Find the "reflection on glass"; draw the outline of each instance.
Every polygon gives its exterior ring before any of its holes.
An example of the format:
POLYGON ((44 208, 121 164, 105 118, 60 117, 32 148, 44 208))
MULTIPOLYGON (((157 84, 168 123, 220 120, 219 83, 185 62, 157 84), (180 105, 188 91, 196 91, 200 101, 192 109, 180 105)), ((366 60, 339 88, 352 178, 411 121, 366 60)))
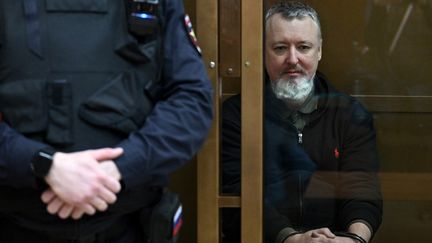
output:
POLYGON ((355 81, 352 92, 356 94, 393 95, 432 95, 432 84, 429 80, 429 73, 432 66, 432 1, 428 0, 368 0, 364 15, 364 36, 358 40, 353 40, 353 46, 356 52, 355 58, 352 69, 352 77, 355 81))

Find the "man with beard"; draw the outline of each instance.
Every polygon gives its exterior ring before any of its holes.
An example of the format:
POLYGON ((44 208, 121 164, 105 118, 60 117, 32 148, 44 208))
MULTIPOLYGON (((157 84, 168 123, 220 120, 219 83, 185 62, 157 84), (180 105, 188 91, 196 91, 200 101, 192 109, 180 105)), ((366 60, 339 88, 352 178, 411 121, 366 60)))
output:
MULTIPOLYGON (((266 71, 264 133, 264 234, 266 243, 317 242, 369 242, 380 226, 382 214, 382 202, 379 183, 377 178, 378 162, 375 133, 371 114, 355 99, 334 89, 323 75, 316 71, 322 55, 322 40, 320 24, 316 11, 306 4, 295 2, 283 2, 275 5, 268 10, 265 20, 265 67, 266 71)), ((223 191, 227 193, 240 193, 240 188, 241 134, 240 95, 227 99, 223 107, 223 140, 222 145, 223 191)), ((239 211, 234 209, 224 210, 223 227, 224 242, 239 242, 239 211)))

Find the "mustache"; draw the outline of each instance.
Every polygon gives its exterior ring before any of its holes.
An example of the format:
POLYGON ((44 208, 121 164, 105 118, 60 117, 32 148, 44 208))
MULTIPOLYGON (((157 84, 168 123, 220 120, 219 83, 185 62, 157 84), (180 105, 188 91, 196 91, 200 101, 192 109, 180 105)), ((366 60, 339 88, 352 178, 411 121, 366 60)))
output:
POLYGON ((286 68, 279 72, 279 77, 280 77, 286 74, 295 72, 298 73, 304 74, 305 73, 303 69, 301 68, 286 68))

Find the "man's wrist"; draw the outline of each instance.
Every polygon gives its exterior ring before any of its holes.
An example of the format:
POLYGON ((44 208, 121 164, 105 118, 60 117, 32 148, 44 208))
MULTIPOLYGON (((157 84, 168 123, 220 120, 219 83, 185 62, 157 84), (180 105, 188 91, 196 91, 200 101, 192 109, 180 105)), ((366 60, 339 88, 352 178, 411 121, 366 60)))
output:
POLYGON ((48 174, 52 166, 53 161, 53 157, 56 151, 50 147, 46 147, 46 148, 41 149, 38 151, 36 153, 33 157, 30 165, 32 171, 35 176, 41 179, 45 178, 48 174))
POLYGON ((288 238, 294 235, 302 233, 301 231, 298 231, 290 227, 285 227, 287 228, 282 229, 278 234, 276 238, 276 243, 281 243, 285 242, 288 238))
POLYGON ((349 232, 335 232, 334 234, 338 236, 351 238, 352 239, 356 242, 361 243, 368 243, 364 238, 357 234, 349 232))

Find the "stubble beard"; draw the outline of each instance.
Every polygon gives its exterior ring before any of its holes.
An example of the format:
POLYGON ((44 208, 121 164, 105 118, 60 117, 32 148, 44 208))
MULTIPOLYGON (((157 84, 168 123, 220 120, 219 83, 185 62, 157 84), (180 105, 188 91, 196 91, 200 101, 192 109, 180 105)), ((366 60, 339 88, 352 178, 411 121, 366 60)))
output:
POLYGON ((295 106, 301 106, 306 100, 311 92, 313 88, 313 76, 310 80, 305 77, 297 77, 299 78, 287 79, 280 78, 271 82, 272 89, 276 97, 284 101, 288 104, 295 106))

